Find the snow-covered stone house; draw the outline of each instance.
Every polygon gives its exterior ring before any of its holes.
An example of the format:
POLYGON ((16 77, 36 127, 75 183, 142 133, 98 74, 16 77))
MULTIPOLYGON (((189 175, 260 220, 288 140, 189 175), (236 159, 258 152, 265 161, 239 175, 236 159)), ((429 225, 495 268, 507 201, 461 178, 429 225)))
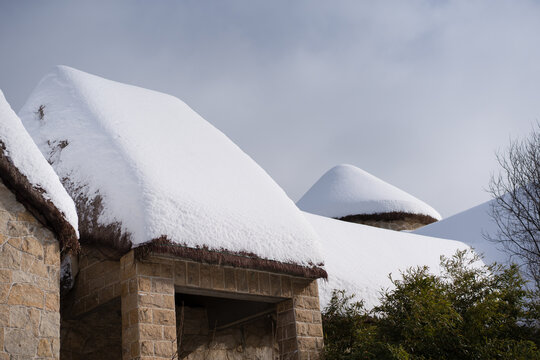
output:
POLYGON ((404 191, 374 176, 363 170, 351 165, 343 164, 334 167, 326 172, 306 193, 297 203, 298 207, 307 212, 346 221, 394 230, 413 230, 442 219, 440 214, 429 205, 404 191))
POLYGON ((0 359, 58 359, 60 348, 60 268, 61 252, 67 253, 78 248, 77 217, 74 204, 55 173, 25 130, 20 120, 12 110, 0 90, 0 359))
MULTIPOLYGON (((67 67, 58 67, 39 83, 17 117, 1 95, 0 100, 0 304, 0 358, 127 359, 318 359, 324 342, 320 310, 328 303, 333 289, 344 289, 364 300, 367 307, 376 306, 380 289, 392 285, 387 275, 412 266, 426 265, 436 271, 440 255, 450 256, 456 251, 470 248, 462 242, 393 231, 329 218, 388 213, 400 213, 441 218, 435 210, 409 195, 356 168, 342 165, 330 171, 297 203, 305 212, 301 212, 269 175, 231 141, 182 102, 172 96, 99 78, 67 67)), ((392 225, 362 221, 386 228, 396 228, 396 218, 392 225)))
POLYGON ((79 217, 80 251, 77 256, 66 257, 64 273, 72 277, 74 287, 62 297, 61 359, 127 359, 182 358, 316 359, 322 349, 323 340, 317 279, 326 277, 319 239, 309 221, 267 173, 225 136, 178 99, 168 95, 110 81, 66 67, 59 67, 40 82, 19 113, 24 126, 55 171, 75 203, 79 217))

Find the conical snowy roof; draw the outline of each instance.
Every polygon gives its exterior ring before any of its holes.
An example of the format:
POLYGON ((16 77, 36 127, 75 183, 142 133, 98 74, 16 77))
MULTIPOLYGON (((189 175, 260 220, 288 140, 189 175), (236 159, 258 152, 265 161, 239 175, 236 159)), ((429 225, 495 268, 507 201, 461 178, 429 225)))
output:
POLYGON ((353 215, 363 215, 393 213, 405 213, 429 216, 438 221, 442 218, 437 211, 422 201, 392 185, 387 183, 363 170, 351 165, 344 164, 336 166, 325 173, 306 193, 297 203, 298 207, 307 212, 328 217, 337 218, 353 215))
POLYGON ((0 89, 0 179, 35 216, 56 232, 59 239, 64 247, 74 249, 78 247, 77 215, 73 201, 62 185, 57 175, 42 154, 5 98, 0 89))
POLYGON ((175 254, 191 254, 178 249, 202 248, 216 254, 225 252, 253 258, 309 267, 322 262, 317 235, 295 205, 265 171, 223 134, 176 97, 108 80, 61 65, 42 79, 20 112, 20 117, 37 144, 53 166, 76 202, 80 218, 81 239, 103 242, 123 240, 134 247, 154 241, 167 239, 168 245, 177 245, 175 254), (43 119, 36 115, 36 110, 43 105, 43 119))

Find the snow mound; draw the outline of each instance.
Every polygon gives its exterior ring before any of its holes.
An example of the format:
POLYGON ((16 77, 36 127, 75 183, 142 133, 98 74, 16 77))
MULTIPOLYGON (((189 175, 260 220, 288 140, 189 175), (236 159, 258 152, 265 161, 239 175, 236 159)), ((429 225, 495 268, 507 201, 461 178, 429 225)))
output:
POLYGON ((430 206, 415 197, 352 165, 343 164, 334 167, 325 173, 306 193, 297 203, 298 208, 311 213, 334 218, 339 218, 350 215, 364 215, 394 212, 402 212, 429 216, 437 220, 441 219, 440 214, 430 206))
POLYGON ((363 299, 367 308, 371 308, 379 304, 380 290, 393 287, 388 274, 395 279, 400 279, 400 272, 412 267, 427 265, 434 274, 440 273, 440 255, 450 257, 460 250, 471 249, 465 244, 458 241, 434 238, 341 221, 307 213, 303 213, 319 234, 321 240, 328 280, 319 279, 321 309, 327 305, 331 297, 332 289, 344 289, 350 294, 356 294, 356 299, 363 299))
POLYGON ((49 160, 74 198, 80 211, 96 213, 98 225, 115 225, 136 246, 163 236, 176 243, 191 247, 206 247, 210 249, 252 253, 262 258, 301 265, 316 264, 322 262, 316 233, 294 204, 264 170, 222 133, 211 125, 179 99, 165 94, 108 80, 64 66, 60 66, 42 79, 20 112, 21 119, 39 147, 49 160), (43 121, 38 118, 35 112, 41 105, 45 105, 43 121))
POLYGON ((462 241, 475 249, 479 254, 483 254, 485 263, 499 262, 497 263, 508 264, 511 260, 509 254, 504 251, 501 245, 492 242, 486 239, 486 236, 496 237, 498 230, 497 226, 490 216, 490 208, 495 200, 491 200, 440 221, 415 230, 414 233, 422 235, 431 236, 462 241))
POLYGON ((77 234, 78 224, 78 219, 74 203, 62 185, 57 175, 42 154, 30 136, 25 129, 21 121, 11 108, 4 96, 3 92, 0 89, 0 142, 5 146, 4 153, 10 158, 11 162, 27 179, 32 186, 37 189, 41 189, 41 195, 47 200, 51 201, 54 205, 62 214, 64 218, 73 228, 77 234))

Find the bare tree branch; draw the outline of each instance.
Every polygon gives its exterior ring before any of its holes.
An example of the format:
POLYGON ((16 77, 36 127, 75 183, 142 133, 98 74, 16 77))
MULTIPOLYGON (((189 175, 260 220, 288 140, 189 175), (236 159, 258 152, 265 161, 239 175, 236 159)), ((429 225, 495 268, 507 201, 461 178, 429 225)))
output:
POLYGON ((497 226, 498 230, 496 234, 488 234, 487 239, 499 243, 512 255, 522 259, 526 265, 526 271, 540 288, 540 121, 533 126, 531 134, 523 140, 511 140, 509 145, 505 152, 497 152, 496 157, 500 167, 499 173, 491 177, 488 190, 495 200, 492 204, 490 215, 497 226))

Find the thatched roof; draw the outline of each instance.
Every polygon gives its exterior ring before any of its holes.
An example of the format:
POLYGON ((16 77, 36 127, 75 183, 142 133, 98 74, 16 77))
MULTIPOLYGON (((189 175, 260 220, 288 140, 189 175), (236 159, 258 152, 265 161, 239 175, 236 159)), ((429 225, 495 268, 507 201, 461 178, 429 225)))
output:
POLYGON ((34 217, 56 234, 61 244, 62 249, 66 251, 78 250, 79 245, 76 221, 76 215, 74 225, 67 216, 74 214, 74 205, 62 186, 57 176, 33 142, 0 91, 0 151, 0 177, 5 186, 13 192, 19 202, 23 204, 34 217), (37 181, 30 181, 29 176, 41 178, 37 181), (34 171, 40 174, 30 174, 29 171, 34 171), (63 207, 66 211, 62 210, 58 207, 63 207), (71 210, 71 214, 65 214, 71 210))
POLYGON ((27 129, 62 179, 67 190, 75 201, 80 220, 81 241, 115 248, 121 252, 134 248, 139 253, 150 251, 167 253, 196 260, 269 270, 313 277, 325 276, 317 235, 296 206, 266 172, 228 138, 180 100, 168 95, 108 80, 66 67, 58 67, 40 82, 19 114, 27 129), (42 105, 46 105, 43 122, 36 118, 35 113, 42 105))
POLYGON ((340 219, 350 219, 354 217, 358 219, 363 217, 367 220, 396 220, 405 215, 415 215, 427 223, 441 219, 440 214, 426 203, 398 188, 352 165, 343 164, 334 167, 326 172, 306 193, 297 203, 298 207, 307 212, 323 216, 340 219))

